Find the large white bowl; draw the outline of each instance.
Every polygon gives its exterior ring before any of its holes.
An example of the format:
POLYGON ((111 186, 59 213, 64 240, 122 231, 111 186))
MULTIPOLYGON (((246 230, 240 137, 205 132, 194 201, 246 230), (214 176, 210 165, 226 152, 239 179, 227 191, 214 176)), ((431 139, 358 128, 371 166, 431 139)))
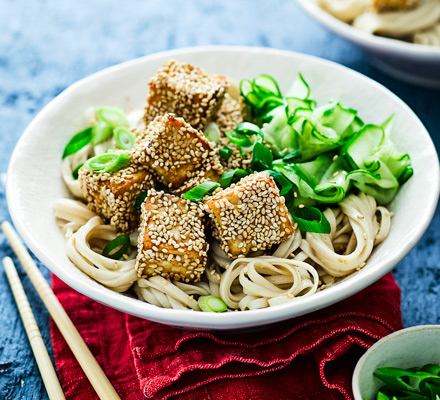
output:
POLYGON ((384 87, 358 73, 331 62, 310 56, 272 49, 237 47, 207 47, 178 50, 151 55, 112 67, 79 81, 63 92, 40 112, 23 134, 12 156, 8 170, 7 193, 8 205, 15 225, 29 247, 40 260, 55 274, 74 289, 104 304, 140 317, 170 325, 192 328, 233 329, 265 325, 297 316, 328 306, 357 292, 379 279, 407 254, 418 241, 432 218, 439 195, 439 167, 437 155, 429 134, 414 113, 400 100, 384 87), (403 187, 390 207, 394 214, 391 233, 384 243, 376 249, 364 269, 346 281, 314 295, 271 308, 250 311, 220 314, 162 309, 112 291, 94 281, 79 270, 70 262, 65 253, 65 240, 55 221, 51 204, 58 198, 70 196, 60 177, 61 154, 65 145, 73 134, 83 128, 83 112, 88 106, 113 105, 128 108, 142 104, 146 96, 147 87, 146 82, 165 61, 171 58, 195 64, 213 72, 226 75, 237 82, 242 78, 252 78, 261 73, 270 74, 278 80, 282 88, 286 88, 300 70, 311 85, 313 97, 321 104, 331 99, 336 99, 358 110, 364 120, 373 123, 381 123, 392 114, 396 115, 395 143, 400 150, 411 153, 415 174, 403 187))
POLYGON ((355 44, 364 50, 367 54, 371 63, 376 67, 394 78, 418 85, 433 88, 440 88, 440 47, 436 46, 421 45, 405 42, 400 40, 376 36, 353 27, 350 25, 339 20, 318 6, 316 0, 297 0, 297 3, 315 19, 319 22, 338 35, 355 44))

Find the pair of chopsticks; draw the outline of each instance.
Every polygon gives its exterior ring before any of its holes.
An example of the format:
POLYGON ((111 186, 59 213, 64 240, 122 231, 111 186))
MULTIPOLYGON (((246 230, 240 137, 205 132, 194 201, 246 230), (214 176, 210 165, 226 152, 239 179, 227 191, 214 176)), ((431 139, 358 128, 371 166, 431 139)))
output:
MULTIPOLYGON (((111 400, 120 398, 85 343, 62 306, 29 254, 15 231, 8 222, 2 222, 1 227, 12 248, 19 259, 31 281, 48 310, 50 314, 99 397, 103 400, 111 400)), ((7 257, 3 259, 3 264, 21 316, 49 398, 59 400, 65 399, 63 392, 45 346, 14 264, 11 258, 7 257)))

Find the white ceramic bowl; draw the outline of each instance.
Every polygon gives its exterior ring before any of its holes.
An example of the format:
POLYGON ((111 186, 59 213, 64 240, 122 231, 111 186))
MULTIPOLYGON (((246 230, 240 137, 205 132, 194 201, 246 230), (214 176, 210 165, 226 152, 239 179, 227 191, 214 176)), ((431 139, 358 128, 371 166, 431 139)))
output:
POLYGON ((440 364, 440 325, 424 325, 422 326, 416 326, 398 331, 383 338, 373 345, 359 360, 354 371, 352 383, 354 399, 357 400, 374 399, 379 389, 384 383, 372 375, 376 368, 385 367, 393 367, 406 369, 414 367, 421 367, 429 363, 440 364))
POLYGON ((409 43, 395 39, 386 38, 373 35, 355 28, 339 20, 319 7, 315 0, 297 0, 297 3, 315 19, 319 22, 338 35, 357 45, 366 52, 371 64, 394 78, 418 85, 433 88, 440 88, 440 47, 409 43))
POLYGON ((420 238, 432 218, 439 195, 439 168, 437 155, 429 135, 417 117, 406 105, 387 89, 358 73, 326 60, 279 50, 239 47, 207 47, 172 51, 152 55, 109 68, 82 80, 67 89, 44 108, 25 131, 12 156, 8 172, 7 191, 8 205, 15 225, 31 250, 51 271, 74 289, 104 304, 137 316, 166 324, 191 328, 232 329, 265 325, 297 316, 328 306, 357 292, 379 279, 407 254, 420 238), (225 75, 237 82, 243 78, 251 78, 265 72, 275 77, 282 88, 286 88, 301 70, 311 86, 313 97, 321 104, 331 99, 336 99, 358 110, 363 119, 372 123, 381 123, 392 114, 396 115, 395 143, 399 149, 411 154, 415 174, 404 186, 390 207, 394 214, 391 233, 385 242, 377 248, 364 269, 346 281, 314 295, 271 308, 251 311, 220 314, 162 309, 112 291, 92 280, 73 265, 65 255, 65 239, 56 224, 52 209, 53 201, 69 194, 60 177, 61 154, 65 145, 73 134, 83 128, 83 112, 88 106, 111 105, 127 108, 141 105, 146 97, 147 81, 164 62, 171 58, 195 64, 209 71, 225 75))

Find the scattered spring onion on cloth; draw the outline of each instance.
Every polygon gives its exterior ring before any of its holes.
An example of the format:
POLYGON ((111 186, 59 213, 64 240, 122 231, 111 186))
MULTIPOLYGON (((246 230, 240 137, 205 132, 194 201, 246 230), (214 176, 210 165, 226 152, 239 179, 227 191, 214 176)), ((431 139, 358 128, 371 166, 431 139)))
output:
POLYGON ((385 386, 381 387, 376 397, 376 400, 440 400, 440 365, 434 364, 429 364, 419 368, 402 369, 391 367, 377 368, 373 375, 384 382, 385 386))

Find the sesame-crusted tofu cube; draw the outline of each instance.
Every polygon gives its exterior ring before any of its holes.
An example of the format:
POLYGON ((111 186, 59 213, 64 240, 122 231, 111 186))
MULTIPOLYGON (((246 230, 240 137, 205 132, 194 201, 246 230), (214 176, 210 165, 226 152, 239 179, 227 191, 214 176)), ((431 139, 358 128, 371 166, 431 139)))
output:
POLYGON ((153 186, 152 176, 146 168, 132 164, 127 167, 112 173, 101 173, 89 170, 83 167, 79 170, 78 177, 83 193, 88 203, 88 207, 102 218, 106 222, 108 222, 121 232, 129 232, 135 230, 139 224, 139 213, 135 208, 135 202, 140 193, 145 192, 153 186))
POLYGON ((142 206, 140 233, 138 239, 138 253, 136 263, 136 270, 139 277, 145 278, 157 275, 184 282, 198 282, 204 270, 207 259, 208 244, 206 240, 203 221, 204 215, 202 206, 197 203, 172 195, 151 189, 142 206))
POLYGON ((197 129, 203 129, 206 125, 215 115, 220 106, 227 87, 227 80, 224 76, 209 74, 200 68, 191 65, 173 61, 168 61, 164 65, 149 82, 149 91, 144 119, 147 124, 153 120, 156 116, 168 113, 173 113, 180 117, 184 118, 190 125, 197 129))
POLYGON ((198 182, 205 180, 218 181, 224 172, 217 155, 217 149, 205 138, 203 134, 192 127, 181 118, 177 118, 172 113, 157 117, 149 124, 145 132, 137 137, 135 146, 132 152, 132 157, 135 163, 146 166, 155 173, 156 178, 169 188, 177 190, 183 186, 189 181, 198 182))
POLYGON ((225 135, 225 131, 233 131, 240 123, 244 121, 241 110, 241 105, 227 93, 226 93, 221 106, 213 122, 217 125, 221 133, 221 136, 217 146, 219 148, 229 147, 232 151, 230 157, 226 158, 220 157, 220 161, 225 170, 226 171, 240 168, 241 169, 246 169, 249 167, 251 160, 251 152, 245 153, 243 157, 240 152, 239 147, 231 143, 229 139, 225 135))
POLYGON ((205 201, 204 206, 213 222, 213 236, 218 240, 220 245, 230 258, 245 257, 250 251, 264 250, 287 239, 293 235, 294 229, 291 219, 284 201, 284 197, 280 196, 278 188, 268 172, 261 172, 247 176, 225 190, 219 190, 212 196, 205 201))
POLYGON ((409 9, 414 7, 419 4, 419 0, 373 0, 373 5, 376 11, 381 12, 385 11, 402 10, 409 9))

